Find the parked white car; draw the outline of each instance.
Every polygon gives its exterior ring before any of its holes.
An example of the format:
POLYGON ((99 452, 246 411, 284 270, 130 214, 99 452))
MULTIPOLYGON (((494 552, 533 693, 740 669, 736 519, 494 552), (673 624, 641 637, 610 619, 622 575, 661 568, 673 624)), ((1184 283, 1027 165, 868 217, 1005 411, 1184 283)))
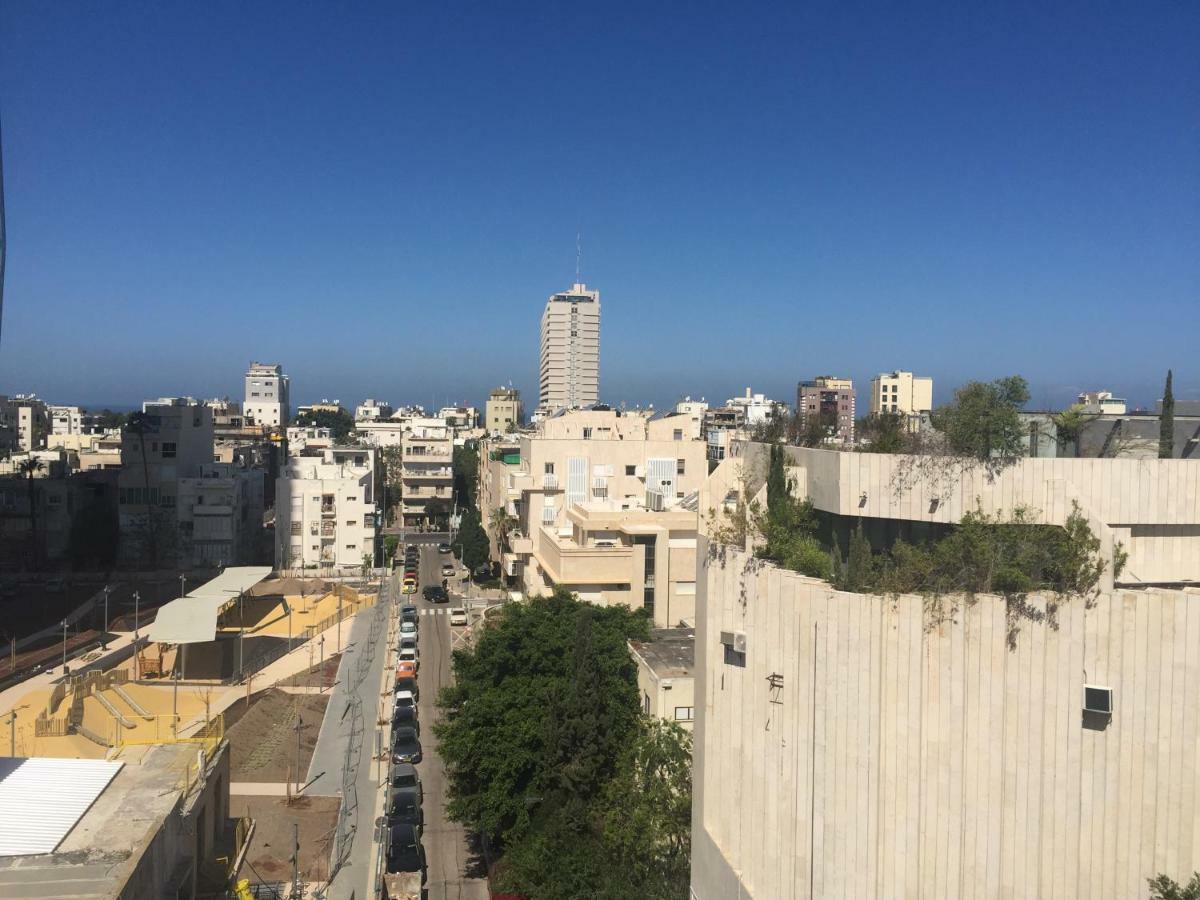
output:
POLYGON ((398 661, 408 661, 414 663, 419 669, 419 653, 415 647, 404 647, 399 650, 398 657, 398 661))
POLYGON ((395 693, 395 705, 398 707, 411 707, 415 705, 415 698, 413 692, 408 690, 400 690, 395 693))
POLYGON ((416 622, 411 622, 405 621, 400 624, 400 635, 414 635, 417 633, 418 627, 416 622))
POLYGON ((466 610, 461 608, 457 608, 450 611, 450 624, 453 626, 457 625, 464 626, 468 624, 468 618, 466 610))

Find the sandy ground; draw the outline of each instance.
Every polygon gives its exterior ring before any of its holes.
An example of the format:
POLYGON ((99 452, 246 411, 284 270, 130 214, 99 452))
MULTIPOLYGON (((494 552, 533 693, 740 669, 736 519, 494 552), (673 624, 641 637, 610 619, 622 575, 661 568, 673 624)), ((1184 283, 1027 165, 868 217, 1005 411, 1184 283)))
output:
POLYGON ((299 747, 299 771, 306 774, 329 697, 322 695, 294 695, 272 688, 253 698, 248 708, 244 703, 235 703, 226 713, 226 734, 230 743, 231 763, 230 782, 284 782, 294 778, 297 762, 297 721, 301 724, 299 747))
POLYGON ((231 795, 230 814, 237 816, 248 815, 255 819, 255 831, 240 876, 254 883, 275 883, 290 880, 292 873, 291 855, 294 844, 294 825, 299 824, 301 878, 309 880, 322 880, 326 877, 331 853, 332 832, 336 824, 340 802, 339 798, 301 797, 290 808, 284 798, 257 796, 231 795))

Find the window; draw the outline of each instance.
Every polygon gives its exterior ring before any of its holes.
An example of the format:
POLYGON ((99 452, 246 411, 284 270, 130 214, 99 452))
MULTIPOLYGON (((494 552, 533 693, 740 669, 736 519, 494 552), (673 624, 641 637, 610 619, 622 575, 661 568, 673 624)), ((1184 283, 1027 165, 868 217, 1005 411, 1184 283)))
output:
POLYGON ((52 494, 47 497, 47 501, 48 505, 53 506, 61 505, 62 501, 62 496, 57 494, 52 494))
POLYGON ((354 527, 357 521, 353 520, 346 520, 345 523, 346 527, 354 527))
POLYGON ((676 459, 676 475, 681 475, 685 474, 686 460, 684 459, 676 459))
POLYGON ((374 517, 371 513, 364 516, 363 523, 363 528, 370 528, 374 527, 374 517))
POLYGON ((161 498, 161 506, 168 508, 172 508, 176 506, 176 499, 175 495, 163 494, 161 498))
POLYGON ((357 544, 349 544, 345 545, 347 550, 353 550, 357 548, 357 544))
POLYGON ((636 476, 636 465, 625 465, 625 475, 630 477, 636 476))
POLYGON ((174 442, 164 442, 162 445, 162 458, 175 458, 177 454, 177 444, 174 442))
POLYGON ((586 440, 591 439, 592 435, 592 427, 585 427, 582 429, 583 433, 583 439, 586 440))
POLYGON ((302 523, 298 522, 292 522, 290 525, 290 535, 297 536, 301 535, 301 531, 302 523))
POLYGON ((546 462, 544 465, 544 474, 548 474, 552 475, 555 473, 554 462, 546 462))
POLYGON ((694 718, 694 707, 688 706, 678 706, 674 708, 674 716, 676 721, 692 721, 694 718))
POLYGON ((674 429, 673 434, 673 440, 679 441, 683 440, 683 435, 684 433, 682 429, 674 429))
POLYGON ((643 692, 643 712, 648 715, 650 714, 650 698, 647 692, 643 692))

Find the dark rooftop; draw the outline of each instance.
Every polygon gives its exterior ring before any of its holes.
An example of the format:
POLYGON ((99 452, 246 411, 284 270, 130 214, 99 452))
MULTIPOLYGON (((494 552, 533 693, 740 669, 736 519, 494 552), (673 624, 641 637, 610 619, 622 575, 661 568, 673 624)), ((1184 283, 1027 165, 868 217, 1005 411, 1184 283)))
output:
POLYGON ((651 639, 647 641, 629 641, 633 650, 650 668, 659 677, 681 677, 693 675, 695 652, 695 631, 690 628, 671 628, 669 629, 651 629, 651 639))

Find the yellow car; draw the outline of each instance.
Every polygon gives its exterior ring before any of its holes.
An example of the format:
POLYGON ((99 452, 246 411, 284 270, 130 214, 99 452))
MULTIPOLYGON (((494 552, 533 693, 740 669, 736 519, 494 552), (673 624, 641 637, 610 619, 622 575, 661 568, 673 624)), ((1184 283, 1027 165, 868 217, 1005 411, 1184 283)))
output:
POLYGON ((403 584, 402 589, 402 594, 415 594, 417 587, 415 582, 406 580, 403 584))

